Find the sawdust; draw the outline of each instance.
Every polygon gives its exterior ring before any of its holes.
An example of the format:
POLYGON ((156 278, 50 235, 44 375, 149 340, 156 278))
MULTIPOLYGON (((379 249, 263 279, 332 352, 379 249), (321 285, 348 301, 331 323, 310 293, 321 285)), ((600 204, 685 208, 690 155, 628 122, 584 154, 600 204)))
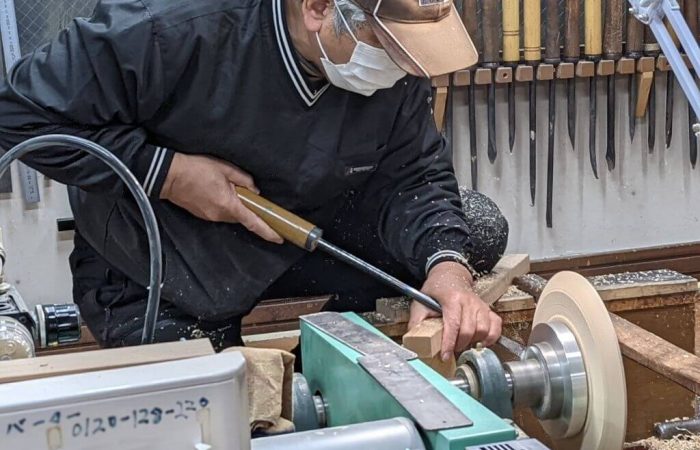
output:
POLYGON ((378 324, 387 324, 391 322, 387 317, 382 314, 375 312, 367 312, 365 313, 361 313, 360 316, 369 323, 373 325, 378 324))
POLYGON ((700 450, 700 435, 695 435, 691 436, 677 436, 668 440, 664 440, 653 437, 624 445, 624 448, 629 449, 662 450, 700 450))

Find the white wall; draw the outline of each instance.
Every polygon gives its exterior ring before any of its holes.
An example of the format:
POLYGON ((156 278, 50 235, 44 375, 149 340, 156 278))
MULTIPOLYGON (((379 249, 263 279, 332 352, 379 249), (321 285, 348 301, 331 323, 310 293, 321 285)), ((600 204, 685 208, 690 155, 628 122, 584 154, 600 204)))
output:
POLYGON ((64 186, 54 182, 47 182, 41 175, 39 176, 42 198, 37 208, 27 208, 23 200, 16 170, 13 174, 13 193, 0 198, 0 225, 2 229, 5 248, 7 253, 6 280, 15 285, 29 306, 39 303, 64 303, 72 300, 70 276, 68 258, 73 246, 71 232, 58 233, 56 225, 56 218, 72 217, 68 203, 64 186))
MULTIPOLYGON (((676 110, 672 148, 665 151, 663 142, 665 77, 657 77, 657 144, 654 154, 648 156, 646 143, 647 129, 644 119, 638 122, 634 145, 630 145, 627 128, 626 80, 620 77, 617 87, 618 101, 617 125, 618 165, 613 173, 608 172, 605 160, 605 83, 599 85, 598 153, 600 181, 593 178, 588 160, 588 87, 586 82, 578 84, 579 115, 576 154, 571 150, 566 129, 566 104, 564 83, 559 84, 557 94, 557 112, 554 229, 546 229, 544 220, 545 204, 547 104, 545 84, 540 84, 538 108, 538 187, 536 208, 531 208, 529 196, 527 122, 527 88, 520 84, 517 91, 518 140, 513 154, 508 153, 505 89, 497 89, 497 125, 499 156, 495 165, 489 164, 486 152, 487 129, 482 124, 478 128, 480 189, 498 203, 509 220, 511 231, 509 251, 530 253, 534 259, 672 244, 699 240, 697 199, 700 194, 700 163, 694 172, 688 161, 686 106, 679 88, 676 89, 676 110)), ((71 216, 64 187, 56 183, 42 183, 42 200, 38 208, 26 209, 15 174, 14 193, 0 200, 0 222, 8 255, 7 280, 17 286, 28 304, 62 302, 71 300, 71 284, 67 260, 72 248, 72 233, 57 233, 56 218, 71 216)), ((455 93, 455 164, 461 183, 470 184, 466 91, 462 88, 455 93)), ((486 109, 484 88, 478 88, 477 123, 485 124, 486 109)))
MULTIPOLYGON (((601 180, 594 179, 589 161, 588 148, 589 95, 587 81, 579 81, 577 88, 578 114, 576 152, 572 151, 567 131, 567 106, 564 81, 557 85, 556 115, 553 229, 546 229, 545 222, 548 108, 546 83, 540 82, 538 89, 538 174, 536 206, 530 207, 527 84, 518 84, 516 101, 517 139, 513 154, 509 154, 506 88, 497 88, 497 129, 499 155, 495 165, 490 165, 486 152, 487 137, 485 87, 477 87, 477 136, 479 151, 479 189, 497 202, 510 222, 509 252, 528 252, 535 259, 673 244, 700 240, 698 228, 700 188, 700 162, 696 170, 691 169, 688 154, 687 107, 680 87, 676 84, 674 127, 671 148, 666 151, 664 142, 665 102, 665 76, 657 76, 657 133, 655 153, 648 155, 646 118, 638 120, 634 144, 629 143, 627 107, 627 78, 619 75, 616 87, 617 99, 617 166, 614 172, 608 172, 605 157, 606 123, 606 108, 605 81, 598 84, 598 170, 601 180)), ((455 166, 461 183, 470 185, 467 89, 459 89, 454 98, 455 166)))

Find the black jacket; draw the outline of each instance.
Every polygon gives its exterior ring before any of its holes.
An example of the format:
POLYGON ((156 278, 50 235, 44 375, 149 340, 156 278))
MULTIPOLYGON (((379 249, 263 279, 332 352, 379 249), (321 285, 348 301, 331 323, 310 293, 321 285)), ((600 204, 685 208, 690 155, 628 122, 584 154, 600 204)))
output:
MULTIPOLYGON (((427 258, 441 250, 453 250, 469 255, 470 243, 449 154, 432 120, 429 81, 408 77, 368 98, 309 80, 300 67, 284 23, 283 0, 101 0, 90 19, 77 19, 53 41, 20 60, 0 89, 0 147, 8 148, 32 136, 54 133, 78 135, 100 143, 122 159, 150 194, 161 228, 165 262, 163 297, 195 316, 214 320, 247 312, 263 290, 303 254, 302 249, 265 243, 238 225, 204 222, 158 197, 174 152, 207 154, 230 161, 253 175, 264 196, 322 226, 330 224, 346 193, 355 190, 363 200, 362 215, 375 226, 382 245, 421 279, 427 258)), ((145 286, 148 275, 146 236, 137 207, 118 178, 102 163, 77 151, 52 149, 28 156, 25 162, 53 179, 76 187, 71 201, 79 231, 104 258, 128 276, 145 286)))

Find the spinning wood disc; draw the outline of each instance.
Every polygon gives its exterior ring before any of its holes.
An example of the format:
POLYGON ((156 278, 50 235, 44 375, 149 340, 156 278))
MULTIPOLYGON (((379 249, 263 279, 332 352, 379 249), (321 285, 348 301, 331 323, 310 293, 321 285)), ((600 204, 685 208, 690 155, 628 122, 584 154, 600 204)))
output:
POLYGON ((582 355, 586 370, 588 389, 588 407, 585 424, 580 434, 571 438, 556 441, 556 449, 614 450, 622 448, 626 430, 627 410, 626 386, 622 358, 616 334, 606 307, 594 287, 580 275, 572 272, 561 272, 554 276, 544 290, 538 302, 533 321, 533 327, 541 323, 559 322, 565 324, 575 336, 582 355))

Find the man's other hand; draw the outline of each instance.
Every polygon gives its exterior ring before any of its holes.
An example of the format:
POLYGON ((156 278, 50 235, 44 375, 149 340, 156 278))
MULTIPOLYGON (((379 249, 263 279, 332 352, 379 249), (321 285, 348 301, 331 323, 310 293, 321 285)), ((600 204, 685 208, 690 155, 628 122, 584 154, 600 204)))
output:
POLYGON ((205 156, 176 153, 174 157, 165 181, 160 197, 183 208, 199 218, 214 222, 239 223, 252 232, 268 241, 280 244, 285 241, 259 217, 244 206, 236 193, 235 186, 241 186, 259 194, 251 176, 239 168, 222 160, 205 156))
MULTIPOLYGON (((457 352, 465 351, 470 345, 480 342, 487 346, 495 344, 501 334, 502 319, 472 291, 473 279, 469 271, 463 265, 453 262, 443 262, 432 268, 423 286, 422 291, 439 302, 443 310, 443 331, 441 353, 442 360, 446 361, 457 352)), ((412 328, 425 319, 433 317, 441 317, 437 313, 415 301, 411 305, 408 329, 412 328)))

